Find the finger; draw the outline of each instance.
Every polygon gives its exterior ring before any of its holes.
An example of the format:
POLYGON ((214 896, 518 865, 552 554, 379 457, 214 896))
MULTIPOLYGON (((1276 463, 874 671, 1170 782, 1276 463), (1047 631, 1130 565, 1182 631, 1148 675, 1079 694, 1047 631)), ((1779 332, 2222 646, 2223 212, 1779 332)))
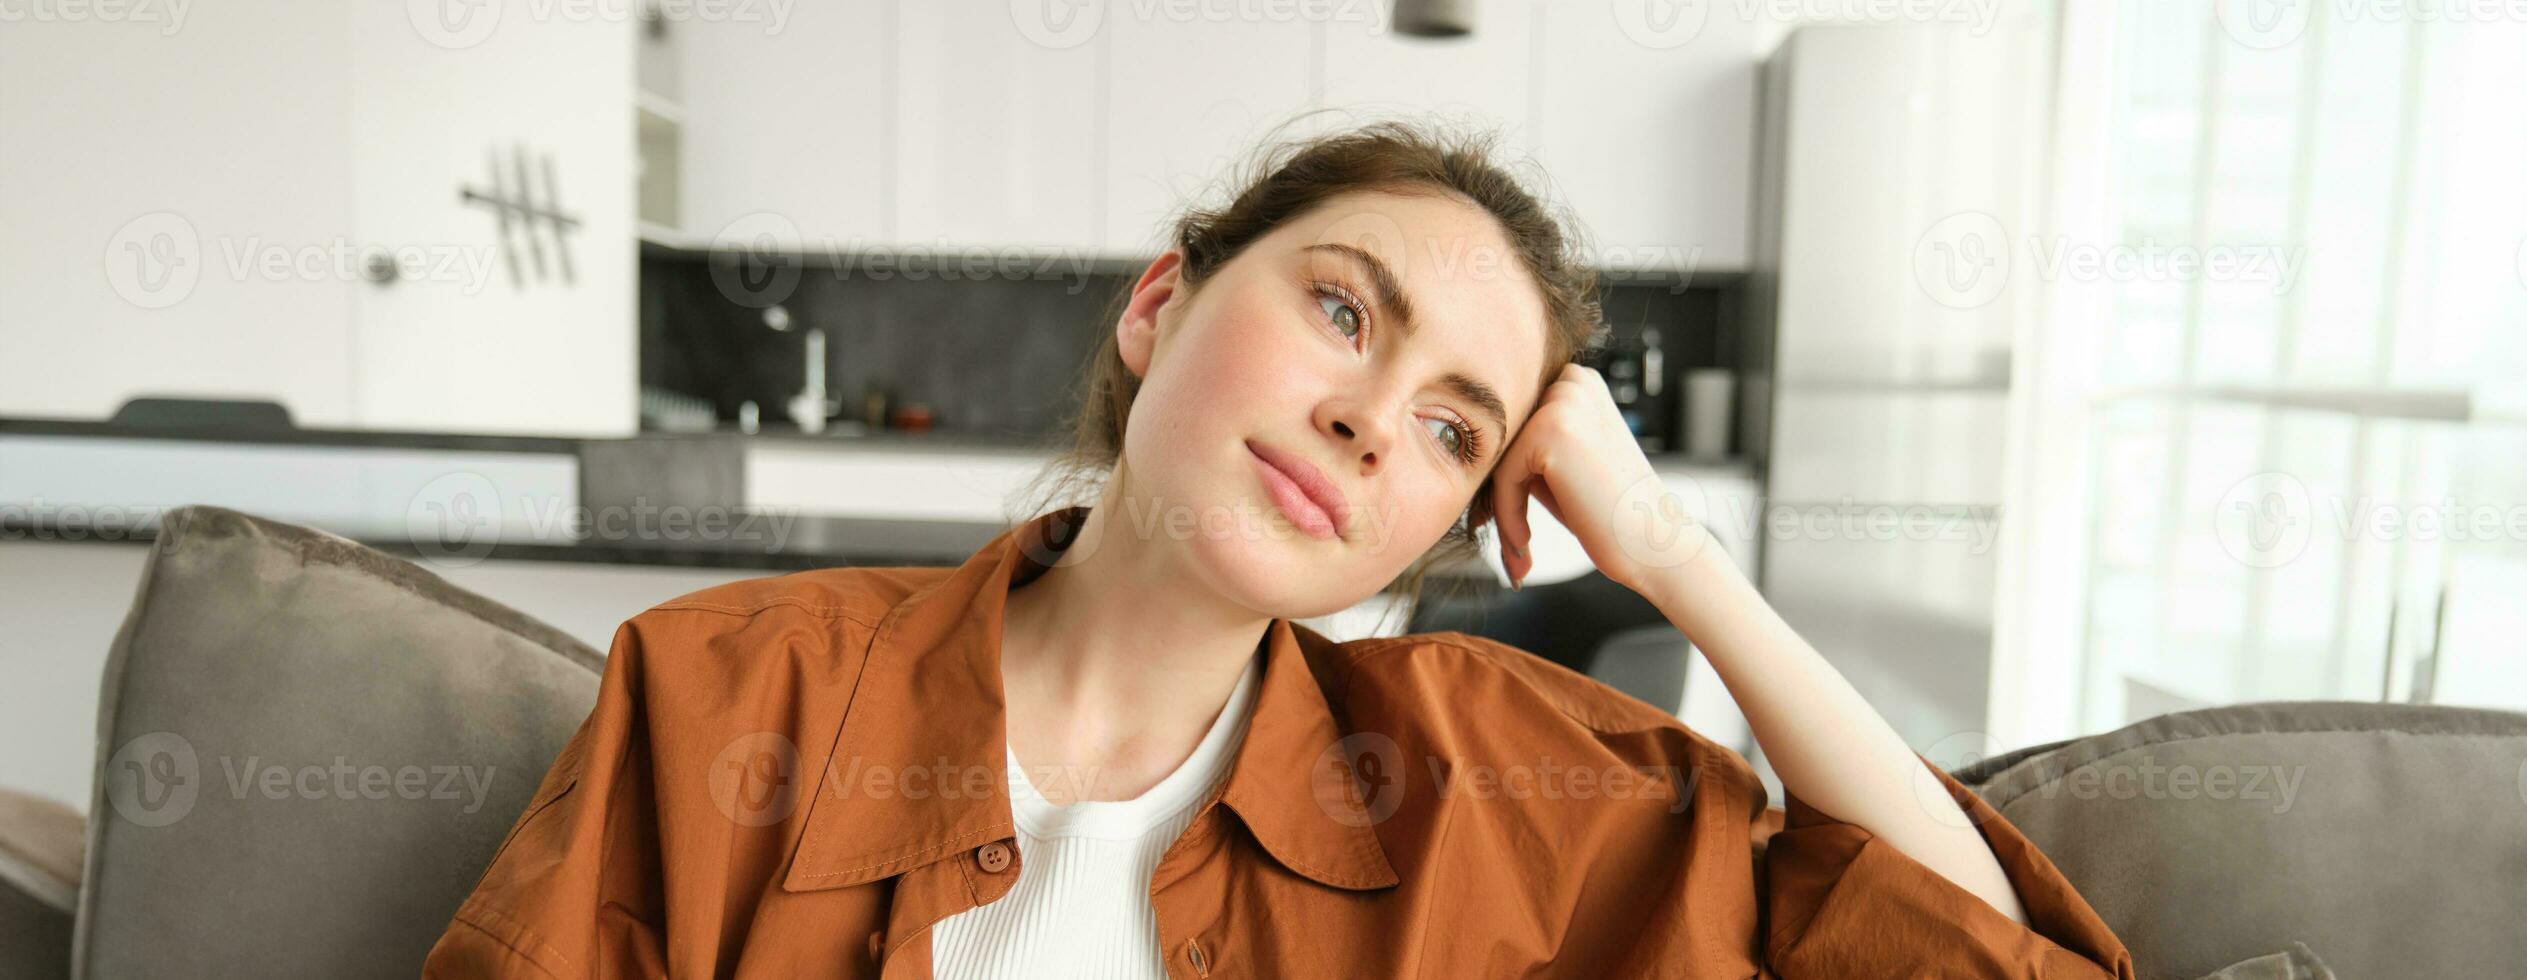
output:
POLYGON ((1493 514, 1499 540, 1503 568, 1514 589, 1518 586, 1531 562, 1527 550, 1532 534, 1527 515, 1528 483, 1531 473, 1527 466, 1527 453, 1512 451, 1498 466, 1494 475, 1493 514))
POLYGON ((1567 525, 1563 510, 1554 496, 1549 484, 1539 481, 1530 489, 1530 495, 1534 501, 1541 504, 1554 519, 1567 525))
POLYGON ((1527 515, 1527 484, 1520 482, 1503 486, 1495 491, 1498 512, 1501 561, 1513 589, 1518 588, 1531 565, 1529 550, 1532 534, 1527 515))

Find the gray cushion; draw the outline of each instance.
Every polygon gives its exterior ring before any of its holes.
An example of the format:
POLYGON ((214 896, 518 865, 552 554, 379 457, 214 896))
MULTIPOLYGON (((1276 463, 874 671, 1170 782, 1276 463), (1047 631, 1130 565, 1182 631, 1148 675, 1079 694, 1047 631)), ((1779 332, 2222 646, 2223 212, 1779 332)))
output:
POLYGON ((2022 757, 1972 785, 2061 868, 2129 948, 2144 977, 2198 977, 2302 942, 2336 972, 2348 977, 2515 977, 2527 955, 2527 744, 2527 715, 2492 710, 2350 702, 2270 702, 2175 713, 2022 757))
POLYGON ((79 976, 331 977, 414 974, 556 755, 593 705, 602 655, 551 627, 456 588, 422 568, 338 537, 209 506, 166 513, 129 613, 115 640, 103 684, 96 781, 74 958, 79 976))
POLYGON ((2287 950, 2245 960, 2206 976, 2200 980, 2336 980, 2336 975, 2302 942, 2287 950))

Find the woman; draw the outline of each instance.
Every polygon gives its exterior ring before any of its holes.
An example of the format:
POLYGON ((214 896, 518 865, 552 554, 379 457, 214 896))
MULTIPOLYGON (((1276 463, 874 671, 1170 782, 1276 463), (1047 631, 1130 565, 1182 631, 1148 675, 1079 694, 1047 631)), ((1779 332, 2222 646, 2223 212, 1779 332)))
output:
POLYGON ((1553 216, 1472 144, 1382 124, 1281 147, 1224 207, 1191 212, 1133 286, 1092 369, 1078 425, 1094 503, 1051 510, 1002 535, 957 568, 838 568, 733 583, 660 604, 619 629, 599 697, 429 960, 431 975, 1355 977, 2133 976, 2122 946, 2041 853, 1977 797, 1919 757, 1766 603, 1660 486, 1597 374, 1572 362, 1600 338, 1593 284, 1553 216), (1530 500, 1571 529, 1601 572, 1653 601, 1710 659, 1781 775, 1788 811, 1772 810, 1745 760, 1658 711, 1523 651, 1456 632, 1335 644, 1289 621, 1346 609, 1494 526, 1513 579, 1527 574, 1530 500))

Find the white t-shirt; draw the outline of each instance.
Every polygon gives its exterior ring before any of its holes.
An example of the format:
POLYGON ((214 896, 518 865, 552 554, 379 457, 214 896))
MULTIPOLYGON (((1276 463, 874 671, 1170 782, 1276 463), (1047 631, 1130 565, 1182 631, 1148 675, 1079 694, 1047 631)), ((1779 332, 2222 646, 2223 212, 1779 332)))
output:
POLYGON ((1082 801, 1058 808, 1046 802, 1012 752, 1007 757, 1020 875, 1010 892, 995 902, 949 916, 933 926, 933 975, 944 980, 996 980, 1000 978, 1165 978, 1148 888, 1160 857, 1192 821, 1196 805, 1225 776, 1243 735, 1259 681, 1261 657, 1250 660, 1221 712, 1189 758, 1138 798, 1120 801, 1082 801))

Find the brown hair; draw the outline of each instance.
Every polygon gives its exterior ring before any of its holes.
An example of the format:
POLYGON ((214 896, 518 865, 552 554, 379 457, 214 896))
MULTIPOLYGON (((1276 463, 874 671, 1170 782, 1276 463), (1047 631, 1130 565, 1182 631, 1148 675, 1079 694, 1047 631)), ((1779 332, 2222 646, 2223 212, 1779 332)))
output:
MULTIPOLYGON (((1310 138, 1266 142, 1235 178, 1236 191, 1224 206, 1191 206, 1173 223, 1172 244, 1184 253, 1180 288, 1190 292, 1271 230, 1351 191, 1454 195, 1491 215, 1541 292, 1547 315, 1547 348, 1538 390, 1551 383, 1566 364, 1605 342, 1595 273, 1580 257, 1580 244, 1564 213, 1548 205, 1493 159, 1495 133, 1457 133, 1425 125, 1386 121, 1310 138)), ((1105 336, 1080 379, 1071 425, 1071 444, 1047 471, 1054 484, 1048 500, 1092 503, 1120 456, 1124 433, 1140 382, 1121 359, 1112 325, 1131 299, 1129 282, 1105 315, 1105 336)), ((1479 528, 1489 520, 1493 489, 1486 480, 1451 530, 1385 590, 1405 594, 1407 623, 1421 604, 1426 577, 1434 566, 1472 559, 1480 552, 1479 528)))

